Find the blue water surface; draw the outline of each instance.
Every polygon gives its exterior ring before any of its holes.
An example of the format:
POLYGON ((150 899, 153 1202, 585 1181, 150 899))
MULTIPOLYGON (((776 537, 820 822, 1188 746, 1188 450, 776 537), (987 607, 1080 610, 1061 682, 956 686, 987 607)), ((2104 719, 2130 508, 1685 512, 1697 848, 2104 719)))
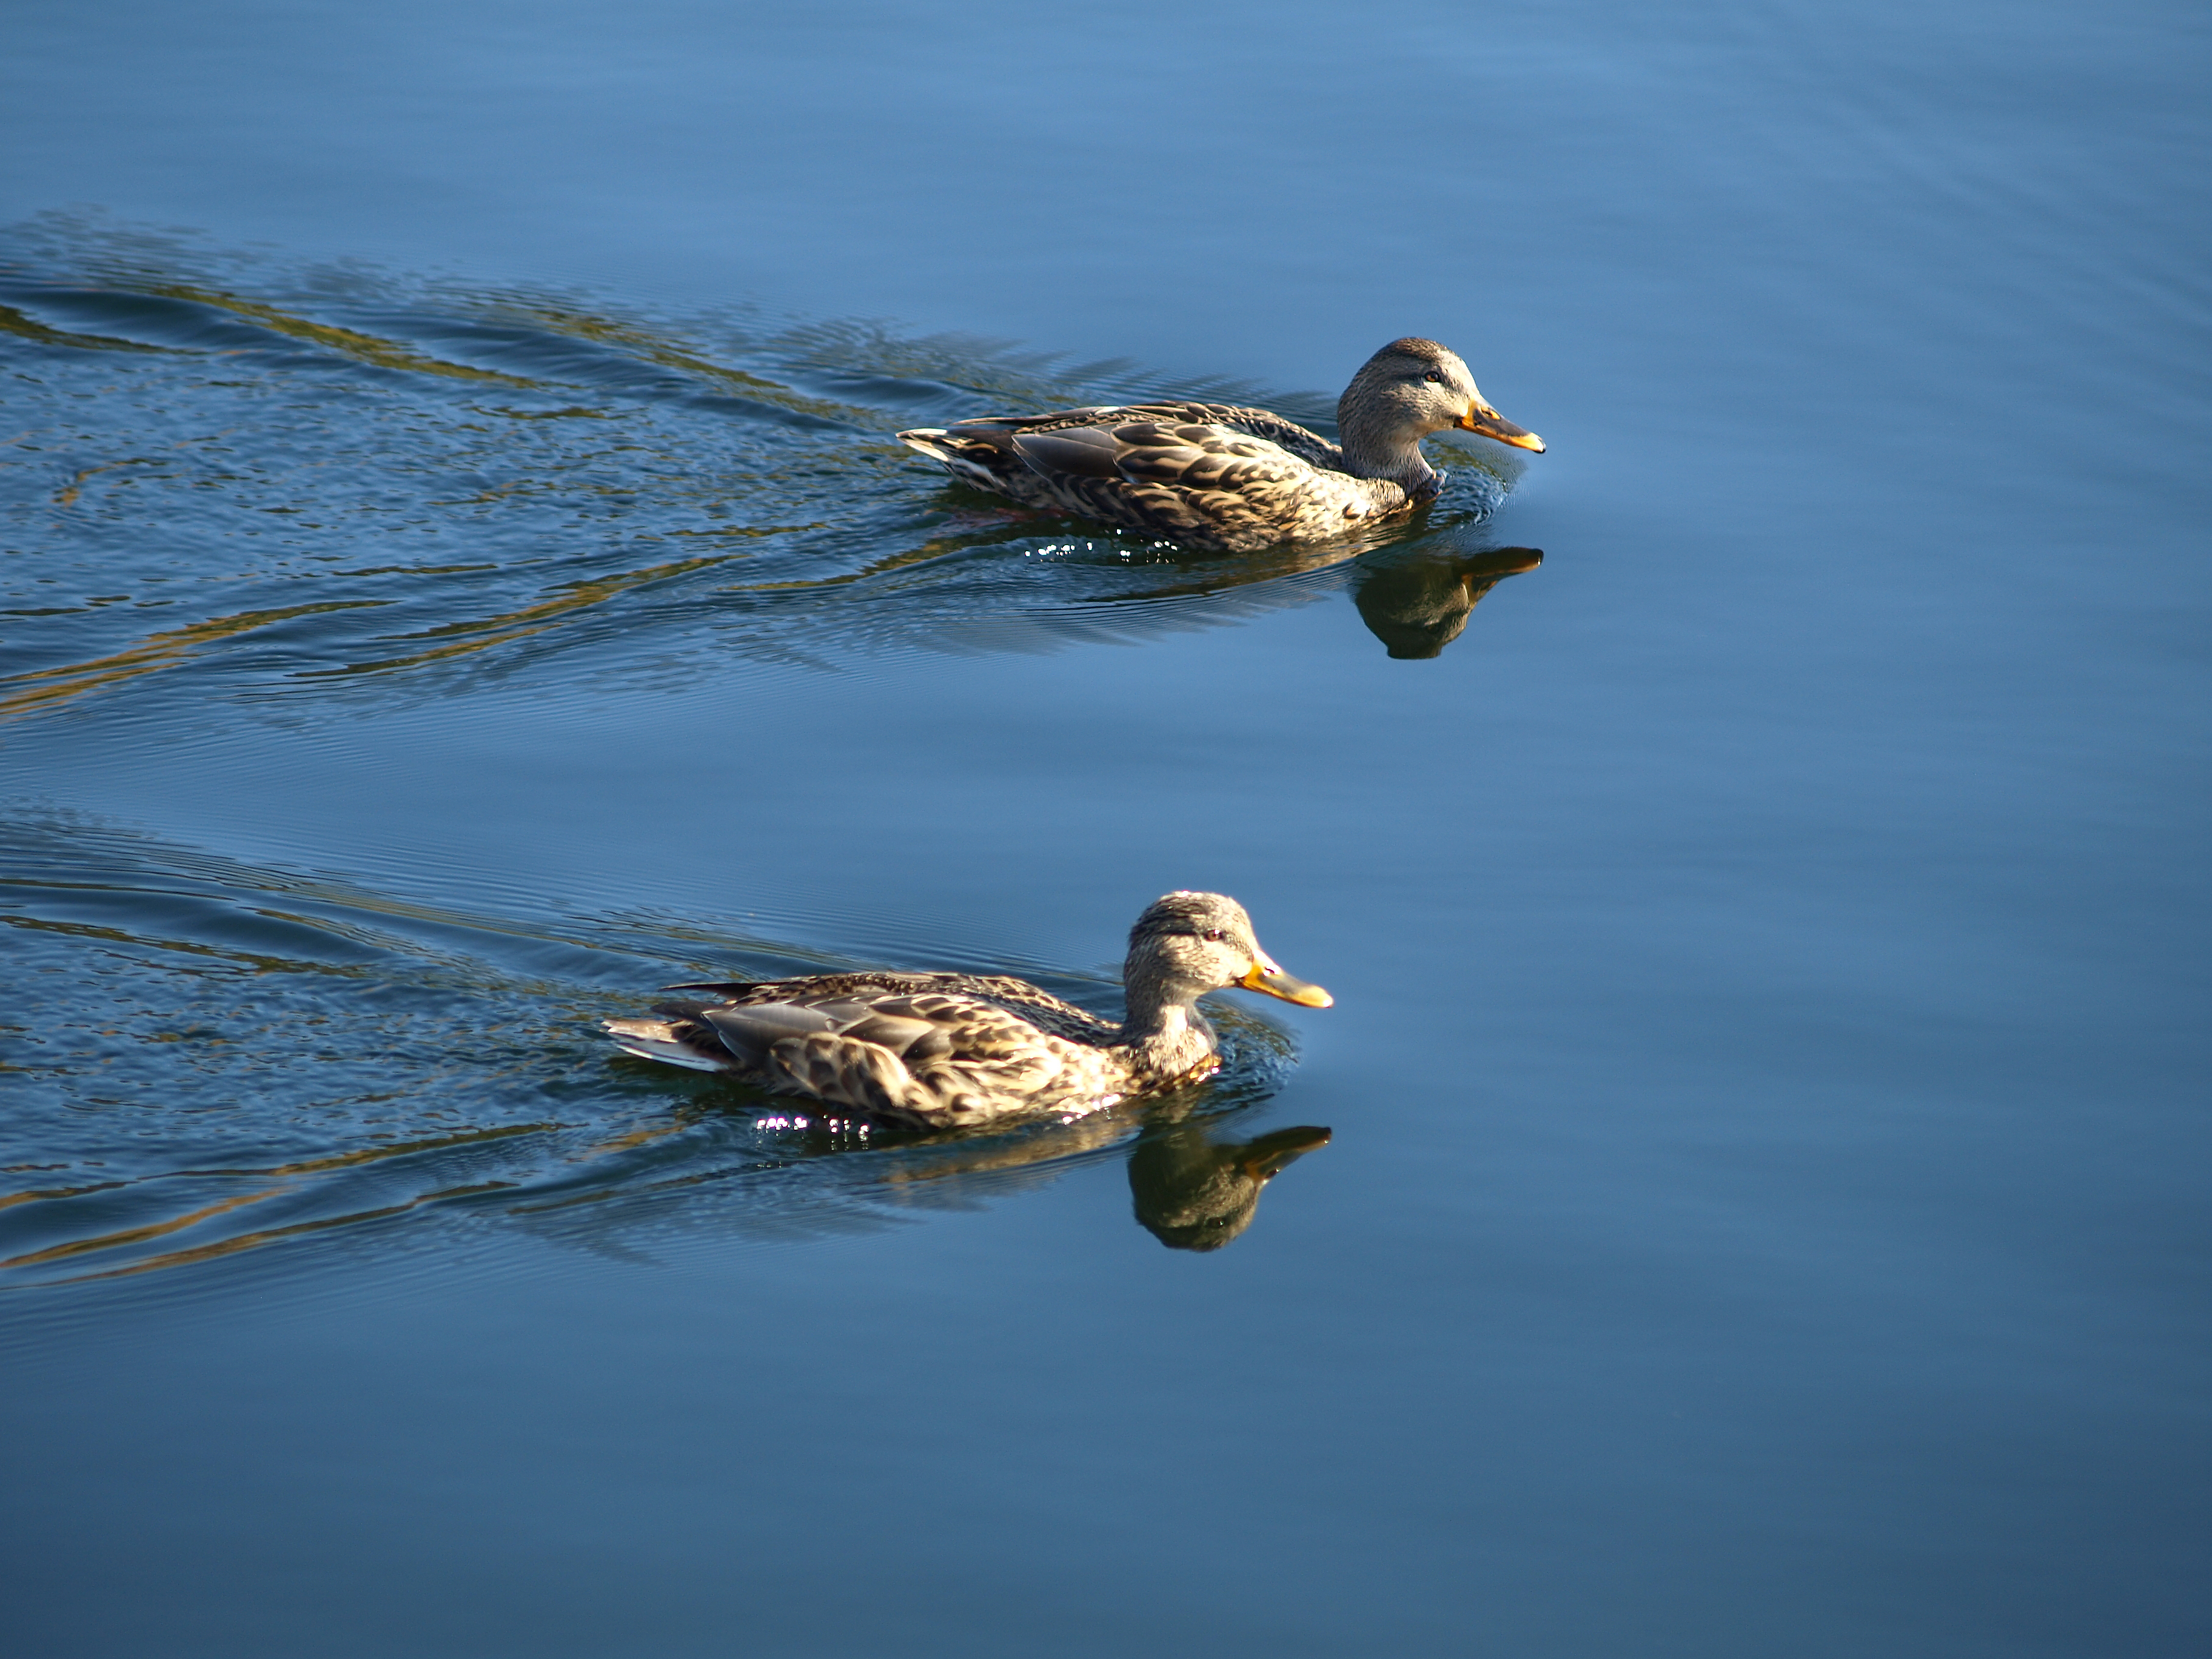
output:
POLYGON ((2212 1394, 2206 1206, 2212 483, 2212 22, 2182 5, 1208 6, 547 5, 23 0, 0 66, 0 1607, 25 1653, 220 1654, 2166 1656, 2203 1652, 2212 1394), (619 1057, 595 1029, 672 980, 870 963, 1014 970, 1111 1013, 1127 922, 1172 887, 1234 893, 1282 963, 1336 994, 1326 1012, 1222 996, 1223 1075, 1149 1108, 936 1141, 821 1127, 734 1084, 619 1057), (1397 334, 1442 338, 1548 453, 1433 445, 1452 481, 1431 511, 1363 542, 1190 556, 952 488, 890 434, 966 414, 1170 393, 1261 402, 1321 424, 1358 362, 1397 334), (1266 1187, 1237 1177, 1256 1144, 1304 1151, 1266 1187))

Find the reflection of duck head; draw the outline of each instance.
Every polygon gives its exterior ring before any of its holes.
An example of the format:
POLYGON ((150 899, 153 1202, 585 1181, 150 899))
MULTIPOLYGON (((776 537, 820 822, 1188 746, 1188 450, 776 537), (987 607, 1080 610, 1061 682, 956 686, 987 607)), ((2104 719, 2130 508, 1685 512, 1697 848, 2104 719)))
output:
POLYGON ((1431 548, 1363 563, 1354 578, 1352 597, 1364 622, 1395 659, 1435 658, 1462 633, 1475 604, 1500 580, 1535 568, 1543 560, 1540 549, 1500 548, 1470 555, 1454 550, 1431 548))
POLYGON ((1200 1251, 1218 1249, 1235 1239, 1250 1224, 1265 1184, 1298 1158, 1328 1143, 1330 1130, 1314 1127, 1289 1127, 1247 1141, 1214 1141, 1201 1123, 1185 1120, 1146 1133, 1131 1153, 1127 1170, 1137 1219, 1170 1248, 1200 1251))

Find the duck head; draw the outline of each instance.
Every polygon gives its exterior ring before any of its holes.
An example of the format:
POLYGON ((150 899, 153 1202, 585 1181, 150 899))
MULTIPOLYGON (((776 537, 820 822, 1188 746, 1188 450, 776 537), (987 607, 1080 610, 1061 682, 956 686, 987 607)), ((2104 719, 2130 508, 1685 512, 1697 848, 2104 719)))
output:
POLYGON ((1132 928, 1124 975, 1132 1020, 1141 1021, 1154 1010, 1189 1004, 1207 992, 1235 986, 1258 991, 1310 1007, 1328 1007, 1334 1001, 1328 991, 1285 973, 1257 944, 1248 914, 1235 900, 1217 894, 1182 890, 1164 896, 1147 908, 1132 928))
POLYGON ((1463 360, 1435 341, 1410 337, 1387 344, 1360 368, 1338 404, 1338 423, 1349 469, 1361 476, 1424 483, 1432 475, 1418 451, 1419 441, 1429 434, 1449 428, 1469 431, 1514 447, 1540 453, 1546 448, 1540 438, 1499 416, 1482 396, 1463 360))

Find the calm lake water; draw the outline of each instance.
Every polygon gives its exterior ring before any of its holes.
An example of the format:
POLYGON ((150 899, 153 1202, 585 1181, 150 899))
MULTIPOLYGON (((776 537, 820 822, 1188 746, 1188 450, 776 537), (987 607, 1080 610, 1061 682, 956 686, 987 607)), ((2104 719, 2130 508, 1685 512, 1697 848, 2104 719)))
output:
POLYGON ((2212 719, 2212 16, 2188 5, 1207 6, 499 4, 22 2, 0 76, 0 1418, 8 1449, 0 1606, 23 1654, 2187 1656, 2204 1652, 2212 1378, 2207 1199, 2212 719), (1237 894, 1282 963, 1336 993, 1325 1013, 1223 996, 1224 1076, 1146 1111, 935 1142, 799 1130, 738 1085, 621 1058, 595 1030, 670 980, 866 963, 1012 969, 1110 1012, 1128 921, 1175 886, 1237 894), (1549 454, 1434 448, 1453 480, 1436 508, 1370 544, 1195 557, 1018 513, 948 484, 890 434, 964 414, 1172 392, 1261 401, 1319 422, 1365 356, 1405 332, 1444 339, 1549 454))

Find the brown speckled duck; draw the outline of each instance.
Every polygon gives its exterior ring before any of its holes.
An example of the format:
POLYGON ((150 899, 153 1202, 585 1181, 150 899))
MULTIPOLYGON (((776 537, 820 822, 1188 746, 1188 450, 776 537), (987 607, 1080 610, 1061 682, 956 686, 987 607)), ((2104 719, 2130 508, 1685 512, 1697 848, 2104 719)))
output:
POLYGON ((1074 409, 1029 416, 986 416, 897 434, 900 439, 958 477, 1030 507, 1094 518, 1194 548, 1245 552, 1285 540, 1337 536, 1432 499, 1443 483, 1419 447, 1425 435, 1452 427, 1540 453, 1542 440, 1500 416, 1483 398, 1462 359, 1435 341, 1407 337, 1383 347, 1358 371, 1337 405, 1341 447, 1271 410, 1201 403, 1165 402, 1074 409))
POLYGON ((1328 993, 1284 973, 1259 946, 1244 908, 1222 895, 1179 890, 1148 906, 1132 929, 1124 973, 1127 1018, 1119 1026, 1015 977, 862 971, 769 981, 687 984, 668 989, 709 993, 712 999, 659 1004, 649 1018, 608 1019, 603 1026, 628 1053, 696 1069, 739 1074, 778 1093, 810 1097, 836 1111, 917 1128, 966 1127, 1045 1112, 1082 1113, 1207 1077, 1218 1067, 1216 1034, 1194 1004, 1206 993, 1236 985, 1312 1007, 1330 1006, 1328 993))

